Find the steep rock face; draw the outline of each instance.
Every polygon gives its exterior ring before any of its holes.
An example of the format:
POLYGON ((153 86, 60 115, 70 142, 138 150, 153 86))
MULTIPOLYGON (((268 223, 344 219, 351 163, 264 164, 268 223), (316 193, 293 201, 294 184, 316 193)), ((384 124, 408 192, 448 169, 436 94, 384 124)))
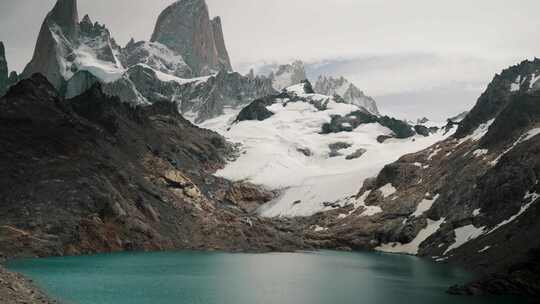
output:
POLYGON ((252 186, 231 183, 211 174, 235 153, 230 144, 217 134, 194 126, 178 114, 176 105, 169 102, 158 102, 146 107, 134 107, 104 95, 97 84, 82 95, 64 101, 43 76, 37 75, 12 87, 0 101, 0 153, 5 156, 0 159, 1 170, 0 175, 0 255, 5 257, 22 256, 41 256, 134 250, 155 250, 177 248, 210 248, 228 250, 263 250, 304 248, 301 239, 295 234, 281 232, 272 221, 253 216, 247 212, 254 200, 268 200, 268 195, 254 190, 252 186))
POLYGON ((111 71, 116 74, 121 73, 122 65, 118 57, 119 57, 120 47, 112 37, 106 26, 97 22, 93 23, 88 15, 85 15, 80 24, 80 35, 79 40, 80 46, 76 53, 78 57, 76 61, 78 70, 87 70, 96 74, 96 76, 101 78, 105 82, 109 82, 113 80, 109 77, 115 77, 114 73, 110 76, 104 66, 103 72, 99 70, 100 66, 94 66, 93 63, 86 62, 86 56, 90 55, 99 61, 112 67, 110 69, 117 69, 120 71, 111 71), (99 75, 100 71, 103 75, 99 75))
POLYGON ((272 79, 274 88, 279 91, 301 82, 307 79, 307 78, 303 61, 296 61, 292 63, 284 65, 280 65, 276 70, 271 73, 269 77, 272 79))
POLYGON ((188 78, 193 76, 193 73, 191 69, 185 62, 182 56, 169 49, 167 46, 156 42, 149 42, 143 41, 135 42, 132 40, 122 49, 120 59, 125 67, 132 67, 138 64, 144 64, 160 72, 182 78, 188 78))
POLYGON ((95 84, 99 82, 99 79, 89 72, 85 71, 79 71, 72 77, 69 80, 66 84, 66 89, 65 98, 72 98, 88 90, 95 84))
MULTIPOLYGON (((340 210, 334 210, 317 218, 317 222, 323 222, 329 229, 318 235, 318 243, 323 246, 346 246, 352 248, 369 248, 389 252, 416 254, 430 258, 438 262, 449 262, 465 266, 483 275, 483 279, 463 288, 452 288, 452 293, 493 293, 540 294, 538 271, 540 267, 538 261, 540 226, 537 219, 540 214, 539 202, 540 150, 540 93, 532 89, 529 81, 518 89, 513 89, 510 82, 500 88, 502 76, 496 76, 473 110, 459 126, 461 132, 422 151, 402 157, 396 162, 386 166, 376 178, 366 181, 361 191, 340 210), (483 119, 490 119, 467 132, 472 123, 478 123, 478 113, 493 113, 483 119), (347 215, 340 218, 339 214, 347 215)), ((517 75, 529 75, 532 62, 526 62, 510 69, 517 75)))
POLYGON ((98 78, 103 82, 111 82, 120 78, 123 72, 122 66, 117 57, 120 48, 111 37, 110 33, 106 27, 97 23, 93 23, 87 15, 79 24, 76 0, 58 0, 52 11, 48 14, 43 23, 37 41, 33 57, 22 73, 22 78, 27 78, 36 73, 42 74, 63 94, 66 88, 66 82, 79 71, 88 71, 98 78))
POLYGON ((248 104, 255 99, 276 93, 273 88, 269 79, 256 77, 253 80, 238 73, 225 72, 221 72, 216 75, 203 82, 192 82, 183 86, 179 93, 181 103, 180 108, 182 113, 196 113, 195 122, 201 122, 216 117, 224 113, 225 108, 239 109, 248 104))
POLYGON ((61 27, 66 37, 71 40, 77 40, 79 33, 79 21, 77 5, 77 0, 58 0, 55 6, 48 16, 50 22, 53 22, 57 25, 61 27))
POLYGON ((6 91, 9 81, 9 77, 8 72, 9 74, 8 66, 5 53, 5 48, 3 42, 0 41, 0 96, 4 95, 6 91))
POLYGON ((65 75, 69 75, 71 66, 67 66, 64 60, 68 55, 73 53, 79 33, 79 26, 76 0, 58 0, 54 8, 47 15, 41 27, 35 48, 33 57, 22 73, 23 77, 28 77, 35 73, 41 73, 58 89, 62 88, 66 79, 65 75))
POLYGON ((332 96, 337 95, 343 98, 348 103, 353 104, 366 109, 370 114, 379 115, 377 105, 374 99, 366 95, 353 84, 348 81, 344 77, 336 78, 324 76, 320 76, 315 84, 314 91, 320 94, 332 96))
POLYGON ((524 61, 518 65, 509 68, 505 70, 500 74, 496 75, 493 80, 489 85, 487 89, 480 97, 477 103, 463 121, 455 135, 459 137, 464 137, 475 129, 481 124, 486 122, 492 119, 504 109, 508 104, 512 95, 516 92, 521 92, 534 91, 540 89, 540 59, 537 58, 532 61, 524 61))
POLYGON ((182 79, 171 77, 167 77, 144 65, 136 65, 128 70, 127 74, 137 91, 150 103, 159 100, 170 100, 178 102, 180 112, 197 122, 201 122, 223 114, 226 108, 240 108, 248 104, 255 99, 275 93, 269 79, 256 77, 251 79, 234 72, 221 72, 213 76, 191 79, 182 79))
POLYGON ((165 45, 182 56, 195 74, 201 76, 208 75, 220 70, 230 70, 231 65, 226 51, 221 26, 220 19, 210 20, 208 7, 204 0, 179 0, 164 10, 160 15, 151 38, 151 42, 158 42, 165 45))
POLYGON ((228 71, 232 71, 232 68, 229 55, 226 47, 221 19, 219 16, 211 20, 212 25, 214 38, 218 55, 219 63, 220 61, 220 66, 224 67, 228 71))

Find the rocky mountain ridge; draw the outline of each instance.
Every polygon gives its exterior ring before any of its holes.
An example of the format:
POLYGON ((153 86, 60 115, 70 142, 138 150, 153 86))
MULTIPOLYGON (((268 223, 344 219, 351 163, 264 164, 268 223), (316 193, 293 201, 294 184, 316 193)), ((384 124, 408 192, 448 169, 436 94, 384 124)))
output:
POLYGON ((401 157, 397 162, 387 165, 375 178, 366 180, 357 195, 351 197, 344 207, 321 214, 308 220, 309 226, 324 227, 312 233, 319 237, 321 246, 379 250, 388 252, 420 255, 441 263, 451 263, 465 266, 484 276, 478 281, 463 288, 455 287, 450 290, 454 293, 478 294, 501 293, 538 295, 540 291, 538 272, 538 235, 540 229, 536 220, 539 213, 538 202, 540 198, 538 185, 540 142, 540 95, 529 80, 518 89, 512 85, 519 75, 529 75, 528 79, 533 79, 540 66, 540 60, 522 62, 496 76, 473 109, 460 124, 456 134, 422 151, 401 157))
POLYGON ((321 78, 313 88, 306 80, 305 68, 301 62, 281 66, 268 77, 232 73, 219 18, 211 20, 203 0, 180 0, 161 14, 151 42, 131 41, 124 47, 117 45, 107 28, 86 16, 79 22, 76 0, 59 0, 42 25, 34 56, 23 73, 23 80, 14 86, 17 75, 8 78, 4 49, 0 47, 0 89, 11 87, 0 101, 0 149, 2 153, 0 179, 0 255, 8 257, 77 254, 131 250, 202 249, 271 251, 311 248, 342 249, 367 249, 424 256, 438 262, 461 264, 483 275, 482 279, 467 286, 451 288, 451 292, 466 294, 495 293, 540 294, 538 226, 540 127, 540 60, 525 61, 496 75, 471 112, 449 120, 445 128, 431 128, 421 121, 415 125, 378 114, 375 102, 343 78, 321 78), (184 116, 223 135, 192 125, 184 116), (224 137, 243 143, 240 148, 226 141, 224 137), (245 183, 246 178, 267 188, 245 183))
POLYGON ((290 86, 298 84, 307 79, 307 78, 303 61, 297 60, 289 64, 284 64, 280 65, 267 76, 272 79, 273 87, 278 91, 285 89, 290 86))
MULTIPOLYGON (((315 93, 328 96, 334 96, 341 99, 345 102, 351 104, 361 107, 371 114, 380 115, 376 102, 373 98, 366 95, 352 83, 343 77, 335 77, 324 75, 318 75, 313 87, 315 93)), ((272 79, 273 86, 275 90, 279 91, 300 83, 308 79, 306 71, 306 65, 301 60, 296 60, 291 63, 277 65, 277 64, 260 67, 258 75, 272 79)), ((253 69, 248 73, 254 77, 255 73, 253 69)))
POLYGON ((211 174, 223 165, 225 160, 235 156, 235 149, 218 134, 194 126, 179 114, 176 105, 165 101, 142 107, 133 107, 105 95, 97 84, 82 95, 65 101, 44 77, 36 75, 13 86, 0 101, 0 138, 2 154, 0 180, 3 202, 0 207, 0 247, 2 257, 47 256, 133 250, 147 250, 211 248, 225 250, 286 250, 304 247, 301 237, 282 232, 274 222, 252 215, 250 206, 270 199, 275 195, 244 183, 232 183, 211 174))
POLYGON ((321 75, 316 82, 314 88, 315 92, 320 94, 332 96, 337 95, 344 99, 348 103, 356 105, 366 109, 370 113, 376 115, 380 115, 377 105, 374 99, 366 95, 353 84, 351 83, 343 77, 335 78, 321 75))
POLYGON ((223 36, 221 20, 218 16, 210 21, 207 5, 204 0, 185 0, 177 1, 166 9, 159 18, 151 42, 131 40, 125 47, 119 47, 105 26, 91 20, 88 14, 79 22, 76 0, 60 0, 47 16, 42 26, 33 58, 24 71, 23 78, 38 72, 46 76, 64 97, 71 98, 81 94, 99 82, 107 95, 119 97, 121 101, 137 105, 146 105, 163 100, 178 102, 180 112, 199 122, 222 114, 225 108, 242 106, 257 98, 275 93, 270 80, 262 77, 248 77, 233 72, 223 36), (180 19, 190 26, 178 24, 180 19), (198 75, 210 75, 205 77, 193 78, 198 75))

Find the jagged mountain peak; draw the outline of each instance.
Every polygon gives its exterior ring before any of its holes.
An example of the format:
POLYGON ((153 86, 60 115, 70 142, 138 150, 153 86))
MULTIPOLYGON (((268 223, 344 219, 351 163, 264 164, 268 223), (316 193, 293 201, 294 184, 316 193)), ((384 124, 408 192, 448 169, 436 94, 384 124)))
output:
POLYGON ((77 37, 78 33, 79 19, 78 13, 77 0, 58 0, 52 10, 48 15, 48 19, 61 27, 66 35, 68 37, 73 39, 77 37))
POLYGON ((23 71, 22 78, 26 78, 35 73, 41 73, 60 91, 64 94, 67 81, 80 71, 88 71, 103 82, 111 82, 120 78, 123 72, 123 68, 117 57, 120 48, 112 38, 106 26, 92 22, 89 16, 85 16, 80 23, 77 10, 77 0, 59 0, 44 21, 39 34, 32 59, 23 71))
POLYGON ((92 21, 89 15, 87 14, 85 14, 85 15, 81 21, 80 23, 83 24, 92 24, 92 21))
POLYGON ((336 78, 328 75, 320 75, 314 87, 315 92, 326 95, 336 95, 344 99, 348 103, 356 105, 365 109, 369 112, 375 115, 380 115, 377 105, 374 99, 366 95, 352 83, 342 76, 336 78))
POLYGON ((300 60, 296 60, 292 62, 293 63, 280 65, 268 76, 272 79, 274 88, 279 91, 291 86, 299 83, 307 79, 304 63, 300 60))
POLYGON ((180 0, 167 7, 159 16, 153 33, 151 39, 152 42, 160 42, 179 54, 183 56, 187 63, 196 74, 202 76, 211 74, 222 69, 228 70, 232 70, 223 35, 221 21, 219 18, 211 20, 208 7, 204 0, 180 0))
POLYGON ((526 60, 516 65, 503 70, 500 74, 495 75, 485 91, 479 98, 476 104, 466 117, 464 118, 456 132, 457 138, 462 138, 470 134, 481 125, 495 118, 500 112, 504 110, 511 101, 513 96, 536 91, 540 89, 540 59, 536 58, 533 60, 526 60))
POLYGON ((0 41, 0 97, 4 94, 6 89, 8 85, 9 73, 6 57, 5 53, 5 49, 4 45, 2 41, 0 41))
POLYGON ((226 46, 223 34, 223 28, 222 24, 221 17, 217 16, 210 20, 213 28, 214 39, 216 44, 216 48, 218 53, 218 57, 220 66, 220 70, 233 71, 229 55, 226 46))

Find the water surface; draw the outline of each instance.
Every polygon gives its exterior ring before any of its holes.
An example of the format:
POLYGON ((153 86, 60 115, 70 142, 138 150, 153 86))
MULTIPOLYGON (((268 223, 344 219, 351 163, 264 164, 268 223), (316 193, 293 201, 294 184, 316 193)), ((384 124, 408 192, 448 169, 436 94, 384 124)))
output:
POLYGON ((490 303, 519 303, 516 299, 463 297, 450 296, 445 293, 448 286, 470 280, 471 276, 462 270, 429 262, 415 257, 374 253, 349 253, 324 251, 316 253, 231 254, 227 253, 179 252, 155 253, 129 253, 75 257, 18 260, 9 262, 7 267, 30 277, 49 294, 65 303, 84 304, 175 304, 183 303, 198 304, 330 304, 392 304, 404 302, 420 304, 490 303))

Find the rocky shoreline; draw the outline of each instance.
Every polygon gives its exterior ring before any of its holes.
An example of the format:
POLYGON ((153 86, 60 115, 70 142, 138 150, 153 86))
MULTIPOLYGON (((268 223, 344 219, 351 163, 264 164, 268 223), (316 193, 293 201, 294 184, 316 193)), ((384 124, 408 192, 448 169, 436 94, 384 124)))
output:
POLYGON ((19 274, 11 272, 0 266, 0 302, 3 304, 18 304, 22 303, 41 304, 58 304, 58 302, 49 298, 46 294, 33 284, 32 280, 26 278, 19 274))

